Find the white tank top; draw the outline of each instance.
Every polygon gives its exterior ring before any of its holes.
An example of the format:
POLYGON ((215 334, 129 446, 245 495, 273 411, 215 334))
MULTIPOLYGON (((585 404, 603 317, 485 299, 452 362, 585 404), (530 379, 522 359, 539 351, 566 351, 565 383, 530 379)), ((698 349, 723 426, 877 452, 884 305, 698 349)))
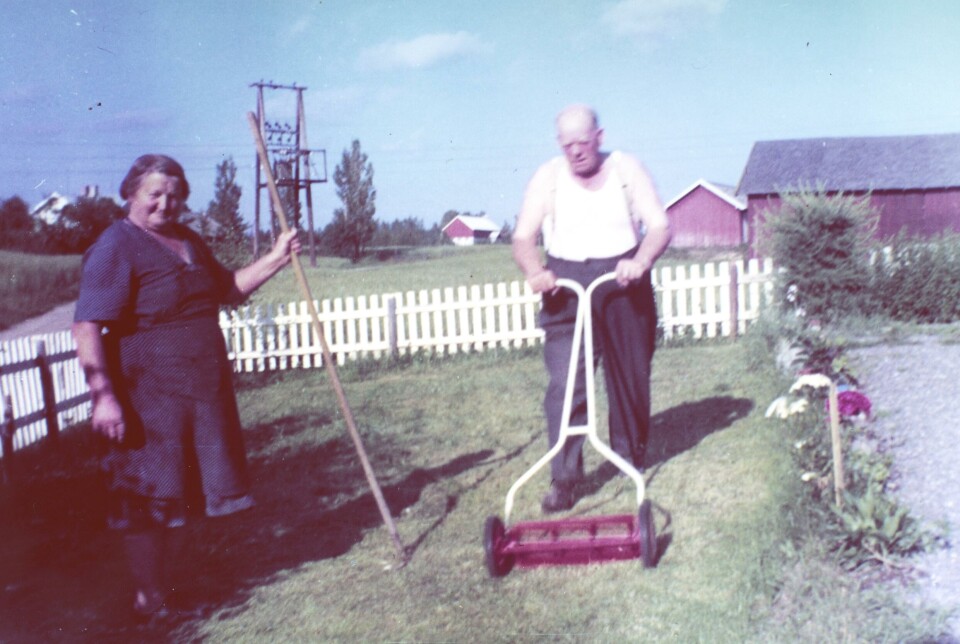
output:
POLYGON ((544 222, 543 229, 545 247, 551 256, 572 261, 619 256, 634 248, 640 241, 639 225, 631 217, 622 179, 617 169, 619 153, 614 151, 607 160, 608 174, 605 182, 599 190, 590 191, 576 183, 565 160, 561 157, 556 161, 558 168, 552 216, 548 215, 544 222))

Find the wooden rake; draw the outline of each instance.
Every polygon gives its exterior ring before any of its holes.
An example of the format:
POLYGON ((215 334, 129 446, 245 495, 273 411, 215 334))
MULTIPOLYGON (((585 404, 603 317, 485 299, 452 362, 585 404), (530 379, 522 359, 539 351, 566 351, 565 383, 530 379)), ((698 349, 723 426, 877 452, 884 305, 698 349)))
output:
MULTIPOLYGON (((306 301, 311 317, 313 329, 320 343, 324 365, 335 392, 349 433, 353 441, 368 482, 384 522, 389 532, 397 552, 398 559, 401 566, 407 563, 407 552, 403 545, 379 484, 371 465, 355 422, 325 336, 309 285, 301 263, 297 254, 292 254, 292 264, 303 297, 306 301)), ((248 121, 257 147, 258 157, 267 180, 267 185, 273 206, 278 218, 281 230, 285 233, 290 229, 285 211, 269 161, 267 150, 260 131, 257 118, 252 112, 248 112, 248 121)))

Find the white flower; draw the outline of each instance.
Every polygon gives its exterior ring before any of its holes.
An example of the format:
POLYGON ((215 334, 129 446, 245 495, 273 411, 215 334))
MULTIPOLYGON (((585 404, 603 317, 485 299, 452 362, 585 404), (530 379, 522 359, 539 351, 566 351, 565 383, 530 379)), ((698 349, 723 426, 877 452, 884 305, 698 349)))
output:
POLYGON ((788 415, 802 413, 807 410, 808 405, 808 401, 805 399, 799 399, 790 404, 787 411, 788 415))
POLYGON ((814 472, 809 471, 801 474, 801 480, 804 482, 808 482, 816 478, 817 474, 814 472))
POLYGON ((830 387, 831 381, 827 376, 820 374, 808 374, 802 376, 791 386, 790 391, 791 393, 798 391, 806 386, 816 389, 830 387))
POLYGON ((794 400, 788 396, 781 396, 774 400, 768 407, 765 413, 765 417, 769 418, 774 417, 785 419, 795 414, 803 413, 808 408, 808 402, 804 399, 798 399, 794 400))
POLYGON ((779 418, 787 418, 788 416, 789 398, 785 396, 781 396, 774 400, 768 407, 765 413, 765 417, 768 418, 775 416, 779 418))

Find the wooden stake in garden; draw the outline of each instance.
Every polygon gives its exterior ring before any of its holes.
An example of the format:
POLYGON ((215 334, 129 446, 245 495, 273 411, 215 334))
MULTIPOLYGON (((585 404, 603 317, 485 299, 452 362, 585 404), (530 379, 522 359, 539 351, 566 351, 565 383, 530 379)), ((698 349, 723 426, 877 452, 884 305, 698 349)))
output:
POLYGON ((833 457, 833 465, 835 500, 838 507, 843 507, 842 493, 844 489, 844 475, 842 440, 840 430, 838 391, 836 383, 831 380, 828 392, 829 416, 833 457))
MULTIPOLYGON (((311 291, 298 256, 293 254, 292 263, 299 286, 311 316, 313 329, 319 340, 324 364, 336 394, 343 417, 358 454, 368 482, 386 526, 396 548, 399 561, 403 565, 407 560, 407 553, 401 541, 395 524, 371 465, 356 425, 321 325, 319 315, 316 309, 311 291)), ((271 169, 266 147, 259 129, 257 118, 252 112, 248 112, 248 121, 256 143, 259 160, 266 177, 268 188, 281 230, 285 232, 290 230, 285 210, 271 169)))

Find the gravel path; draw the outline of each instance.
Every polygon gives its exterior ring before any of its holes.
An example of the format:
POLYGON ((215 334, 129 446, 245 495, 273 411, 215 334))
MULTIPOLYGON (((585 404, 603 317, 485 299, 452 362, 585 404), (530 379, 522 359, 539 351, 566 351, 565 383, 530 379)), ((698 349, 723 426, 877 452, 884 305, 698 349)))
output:
POLYGON ((59 306, 38 317, 32 318, 7 329, 0 331, 0 341, 11 340, 32 335, 69 330, 73 321, 75 302, 70 302, 59 306))
POLYGON ((957 334, 939 336, 929 335, 910 338, 907 342, 854 349, 850 353, 863 390, 873 402, 874 426, 893 459, 891 485, 894 494, 916 517, 933 525, 944 522, 953 543, 948 547, 918 556, 914 562, 921 575, 916 593, 932 605, 958 611, 951 623, 952 635, 960 641, 960 491, 960 416, 954 406, 960 397, 960 342, 957 334))

